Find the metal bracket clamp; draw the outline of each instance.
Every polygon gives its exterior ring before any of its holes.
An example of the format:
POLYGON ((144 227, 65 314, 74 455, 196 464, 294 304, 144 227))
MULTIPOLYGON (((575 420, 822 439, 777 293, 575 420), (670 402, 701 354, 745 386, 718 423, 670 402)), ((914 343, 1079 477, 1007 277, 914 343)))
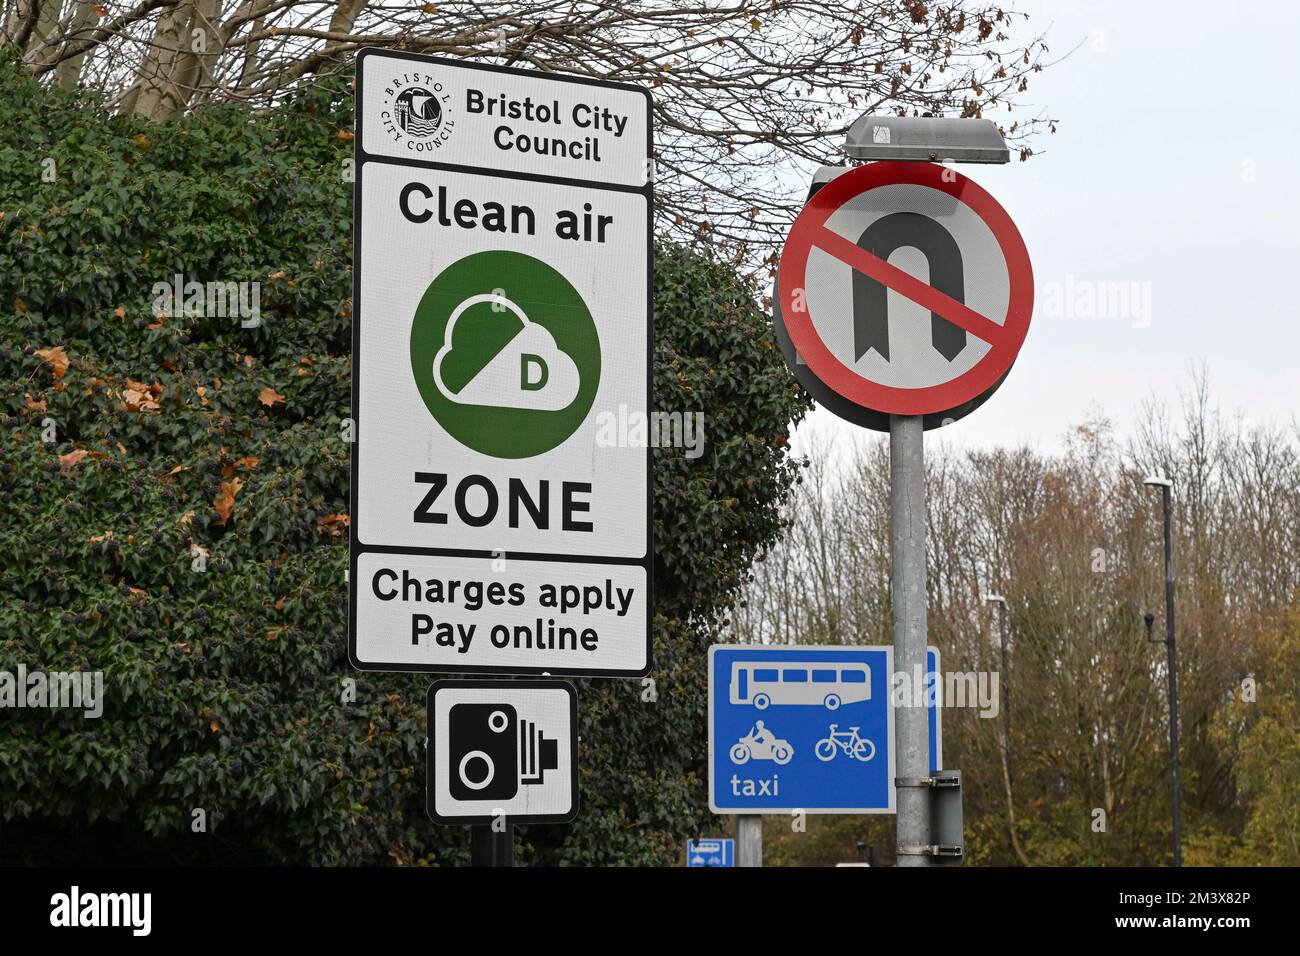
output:
POLYGON ((921 789, 927 792, 930 823, 929 837, 937 842, 931 844, 899 846, 895 852, 900 856, 922 856, 930 858, 934 865, 960 865, 965 858, 961 806, 961 771, 950 770, 933 772, 925 776, 895 778, 895 787, 921 789))
POLYGON ((925 776, 927 777, 895 777, 895 787, 920 788, 960 788, 960 778, 948 777, 925 776))
POLYGON ((937 857, 963 858, 965 849, 960 845, 946 844, 931 844, 933 845, 909 846, 901 846, 896 849, 896 855, 917 855, 937 857))

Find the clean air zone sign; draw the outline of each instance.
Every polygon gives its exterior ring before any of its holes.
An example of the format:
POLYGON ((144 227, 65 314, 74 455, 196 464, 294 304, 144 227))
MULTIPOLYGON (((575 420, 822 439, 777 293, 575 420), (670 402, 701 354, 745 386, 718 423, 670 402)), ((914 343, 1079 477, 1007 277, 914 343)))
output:
POLYGON ((647 447, 609 447, 597 441, 602 422, 649 414, 651 258, 650 114, 648 94, 633 86, 365 49, 358 55, 355 186, 354 349, 350 657, 358 669, 634 676, 648 673, 651 611, 650 459, 647 447))

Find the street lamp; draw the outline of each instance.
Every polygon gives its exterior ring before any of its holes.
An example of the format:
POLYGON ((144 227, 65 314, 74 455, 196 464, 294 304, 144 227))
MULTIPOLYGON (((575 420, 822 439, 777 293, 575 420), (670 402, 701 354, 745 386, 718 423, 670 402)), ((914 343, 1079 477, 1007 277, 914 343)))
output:
MULTIPOLYGON (((925 667, 927 652, 924 462, 924 415, 892 415, 888 419, 890 442, 891 584, 895 669, 908 674, 925 667)), ((995 123, 983 119, 863 115, 852 124, 846 133, 845 152, 850 161, 886 161, 1007 163, 1011 156, 995 123)), ((938 844, 931 839, 930 821, 935 803, 929 759, 928 717, 923 707, 903 706, 898 710, 895 724, 896 788, 896 835, 900 866, 928 866, 938 844)), ((811 184, 810 196, 845 170, 841 167, 822 167, 811 184)))
POLYGON ((1152 476, 1143 481, 1148 487, 1160 487, 1162 493, 1166 616, 1166 638, 1162 641, 1154 641, 1151 636, 1154 615, 1149 612, 1144 616, 1148 642, 1166 644, 1167 655, 1171 764, 1173 865, 1181 868, 1181 818, 1177 672, 1177 658, 1176 651, 1172 536, 1172 481, 1166 477, 1152 476))
MULTIPOLYGON (((902 117, 890 115, 863 115, 855 121, 846 134, 845 154, 851 159, 861 161, 912 161, 931 162, 1006 163, 1010 162, 1010 151, 996 125, 990 120, 969 118, 921 117, 902 117)), ((808 192, 808 200, 823 186, 849 170, 849 166, 823 165, 815 173, 808 192)))
POLYGON ((994 122, 984 119, 923 116, 864 115, 858 118, 849 129, 846 138, 846 152, 849 158, 856 160, 898 160, 940 162, 995 163, 1004 164, 1010 161, 1009 148, 994 122))

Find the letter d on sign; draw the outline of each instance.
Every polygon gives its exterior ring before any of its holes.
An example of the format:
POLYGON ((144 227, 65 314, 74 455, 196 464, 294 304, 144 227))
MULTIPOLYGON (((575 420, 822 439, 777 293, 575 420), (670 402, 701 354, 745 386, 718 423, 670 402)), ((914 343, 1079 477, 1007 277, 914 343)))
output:
POLYGON ((548 368, 545 362, 540 356, 529 353, 522 353, 520 357, 521 365, 520 370, 521 374, 520 387, 524 390, 541 390, 545 385, 548 378, 548 368), (532 368, 536 368, 538 376, 535 380, 530 373, 532 368))

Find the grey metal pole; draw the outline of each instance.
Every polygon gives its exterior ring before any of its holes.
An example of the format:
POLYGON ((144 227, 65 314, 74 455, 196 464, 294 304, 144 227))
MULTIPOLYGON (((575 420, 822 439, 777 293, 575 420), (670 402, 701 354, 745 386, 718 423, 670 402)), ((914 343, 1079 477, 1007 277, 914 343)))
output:
MULTIPOLYGON (((925 672, 927 646, 926 526, 922 416, 890 416, 891 526, 891 590, 895 671, 905 673, 909 682, 925 672)), ((897 866, 915 867, 929 866, 929 788, 920 782, 930 775, 928 752, 928 722, 922 694, 909 695, 895 715, 896 774, 898 779, 896 810, 897 866)))
POLYGON ((762 830, 763 816, 756 814, 741 814, 736 817, 736 867, 762 867, 762 830))
POLYGON ((1178 706, 1177 661, 1175 633, 1174 582, 1172 528, 1172 488, 1168 483, 1162 487, 1163 499, 1167 648, 1168 662, 1168 685, 1170 717, 1171 776, 1173 828, 1173 866, 1178 867, 1182 866, 1181 835, 1180 761, 1178 706))

